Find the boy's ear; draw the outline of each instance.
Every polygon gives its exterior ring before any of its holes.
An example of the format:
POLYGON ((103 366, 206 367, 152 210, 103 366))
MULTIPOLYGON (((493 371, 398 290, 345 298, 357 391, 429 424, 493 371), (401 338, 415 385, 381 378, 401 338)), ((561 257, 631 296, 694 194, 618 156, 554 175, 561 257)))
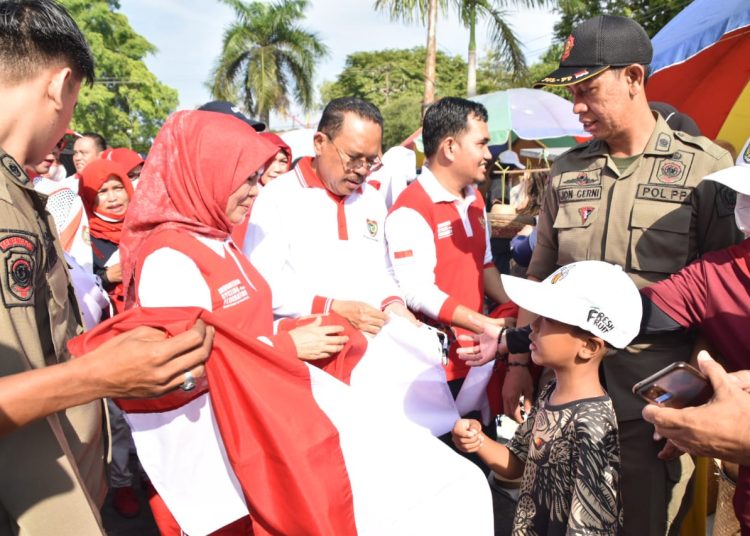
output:
POLYGON ((584 344, 579 348, 578 357, 587 361, 588 361, 598 356, 602 355, 606 347, 604 340, 599 337, 589 335, 583 340, 584 344))

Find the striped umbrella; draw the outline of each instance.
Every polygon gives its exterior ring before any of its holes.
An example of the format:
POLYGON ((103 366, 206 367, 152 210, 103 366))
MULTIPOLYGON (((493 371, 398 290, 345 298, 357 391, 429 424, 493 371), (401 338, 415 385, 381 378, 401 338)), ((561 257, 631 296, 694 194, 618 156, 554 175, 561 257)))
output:
POLYGON ((648 99, 667 102, 694 119, 704 135, 712 139, 720 138, 729 141, 737 148, 742 147, 750 134, 750 2, 746 0, 694 0, 662 29, 652 40, 654 51, 652 74, 647 86, 648 99))

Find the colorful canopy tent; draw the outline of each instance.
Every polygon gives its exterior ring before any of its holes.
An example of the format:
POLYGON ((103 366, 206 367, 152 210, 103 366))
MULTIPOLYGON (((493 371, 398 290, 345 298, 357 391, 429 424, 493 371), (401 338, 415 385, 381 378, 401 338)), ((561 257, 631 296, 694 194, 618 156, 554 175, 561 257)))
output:
POLYGON ((695 0, 666 25, 652 40, 654 51, 652 74, 647 86, 648 99, 667 102, 694 119, 706 137, 728 140, 739 149, 750 135, 750 34, 750 2, 746 0, 695 0))
MULTIPOLYGON (((550 144, 572 146, 577 143, 577 138, 588 136, 582 129, 577 117, 573 112, 571 102, 550 92, 536 89, 516 88, 476 96, 471 99, 482 104, 488 109, 488 128, 490 132, 491 145, 502 145, 519 138, 526 140, 549 140, 550 144)), ((415 146, 416 150, 422 151, 421 127, 401 144, 406 147, 415 146)))
POLYGON ((499 144, 507 142, 512 130, 519 139, 536 140, 576 136, 587 136, 573 111, 571 102, 550 92, 537 89, 517 88, 477 96, 471 99, 484 105, 489 113, 488 125, 492 144, 499 144))

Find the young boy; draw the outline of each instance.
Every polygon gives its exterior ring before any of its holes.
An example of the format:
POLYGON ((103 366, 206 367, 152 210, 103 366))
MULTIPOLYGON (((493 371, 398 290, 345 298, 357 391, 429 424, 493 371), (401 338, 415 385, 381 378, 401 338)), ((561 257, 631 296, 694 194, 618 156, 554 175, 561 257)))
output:
POLYGON ((541 283, 502 275, 504 288, 514 303, 540 316, 531 324, 531 358, 536 364, 553 369, 555 377, 542 391, 528 418, 519 428, 507 447, 486 437, 478 421, 460 419, 452 431, 454 444, 463 452, 475 452, 496 473, 507 479, 523 477, 512 534, 536 534, 549 536, 571 534, 617 535, 622 529, 622 513, 619 492, 619 453, 616 418, 611 401, 598 380, 601 361, 613 347, 622 349, 638 334, 641 318, 641 301, 637 288, 620 267, 599 261, 584 261, 561 267, 541 283))

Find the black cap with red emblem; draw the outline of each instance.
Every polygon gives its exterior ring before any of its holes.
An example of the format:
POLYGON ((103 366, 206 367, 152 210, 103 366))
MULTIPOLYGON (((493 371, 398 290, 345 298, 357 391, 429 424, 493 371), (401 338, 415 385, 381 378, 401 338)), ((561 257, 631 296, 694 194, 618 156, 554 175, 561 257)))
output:
POLYGON ((633 64, 640 64, 646 66, 651 62, 653 54, 651 42, 644 29, 634 20, 620 16, 602 15, 587 20, 578 25, 566 40, 560 62, 559 68, 534 84, 534 87, 572 85, 593 77, 611 67, 623 67, 633 64))

